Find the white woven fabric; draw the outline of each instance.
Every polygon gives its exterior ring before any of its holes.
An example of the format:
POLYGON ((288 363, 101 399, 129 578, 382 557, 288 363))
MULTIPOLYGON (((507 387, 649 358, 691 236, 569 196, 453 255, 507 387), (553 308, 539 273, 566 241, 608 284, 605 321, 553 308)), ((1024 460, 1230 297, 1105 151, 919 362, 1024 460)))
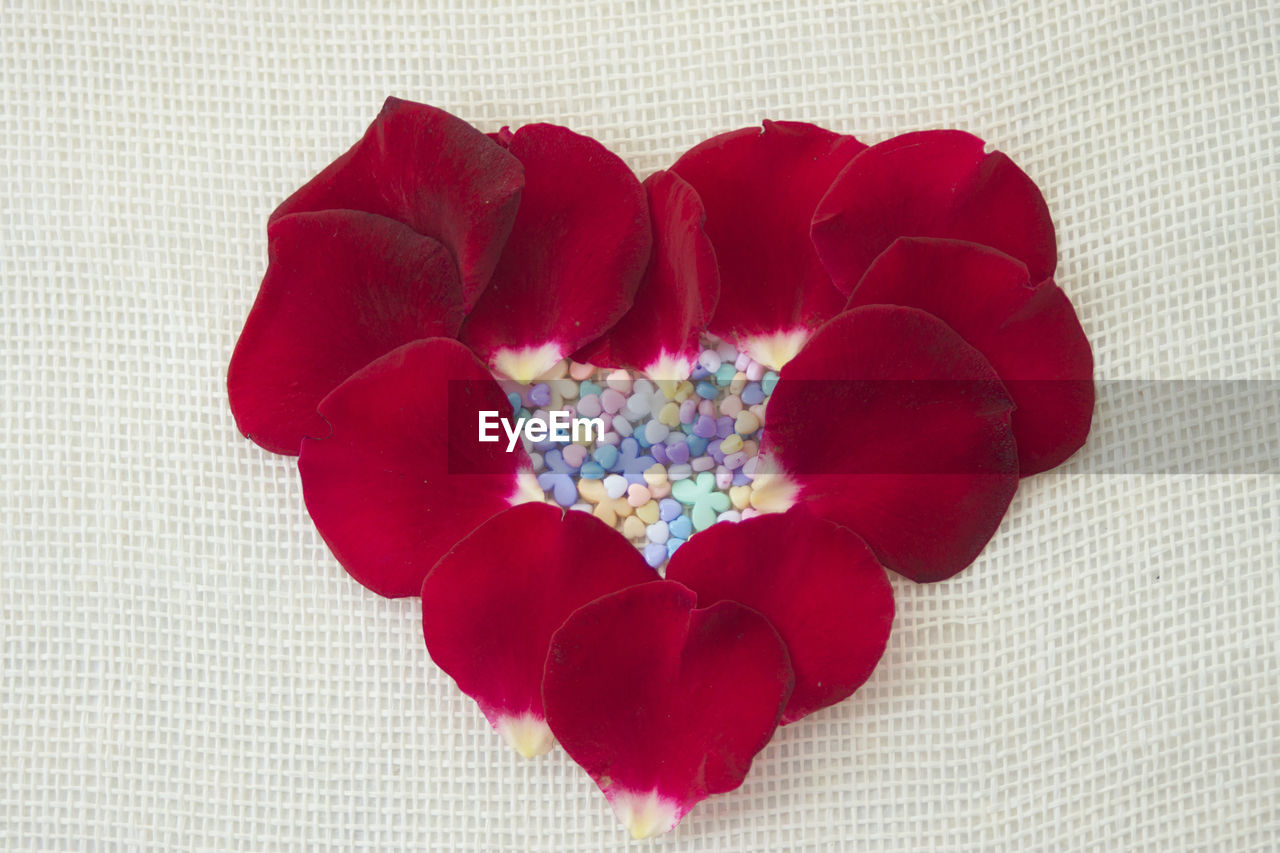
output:
MULTIPOLYGON (((388 93, 440 105, 485 128, 548 119, 597 136, 645 174, 709 134, 771 118, 809 119, 875 141, 905 130, 953 125, 979 134, 1015 158, 1042 186, 1060 229, 1060 283, 1077 305, 1104 378, 1280 379, 1280 13, 1273 1, 1062 0, 882 2, 436 2, 413 11, 388 4, 161 2, 134 5, 0 0, 0 649, 0 847, 5 849, 296 850, 325 847, 508 851, 593 851, 626 846, 602 796, 561 751, 530 763, 511 752, 424 653, 414 601, 383 601, 352 582, 329 555, 304 512, 295 467, 238 436, 224 399, 225 366, 265 265, 264 221, 275 204, 358 137, 388 93)), ((1280 846, 1280 478, 1219 470, 1121 475, 1092 472, 1091 459, 1141 454, 1152 429, 1180 436, 1178 409, 1128 406, 1122 393, 1102 400, 1090 446, 1064 468, 1024 483, 999 534, 975 566, 954 581, 924 588, 895 579, 900 616, 878 672, 856 698, 780 732, 739 791, 707 801, 657 847, 674 851, 1266 850, 1280 846)), ((1253 432, 1184 434, 1189 451, 1228 461, 1253 432)))

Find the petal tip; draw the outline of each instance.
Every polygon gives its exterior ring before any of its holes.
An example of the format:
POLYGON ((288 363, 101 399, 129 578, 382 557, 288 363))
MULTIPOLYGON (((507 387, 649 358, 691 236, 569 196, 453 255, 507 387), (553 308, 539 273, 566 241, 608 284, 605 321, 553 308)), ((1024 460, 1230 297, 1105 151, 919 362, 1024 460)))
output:
POLYGON ((547 501, 546 495, 532 470, 528 468, 521 468, 516 477, 516 486, 508 501, 511 506, 516 506, 528 503, 543 503, 547 501))
POLYGON ((801 327, 786 331, 779 331, 771 334, 749 337, 742 341, 743 347, 754 360, 765 366, 778 371, 799 353, 811 335, 813 329, 801 327))
POLYGON ((751 507, 762 513, 785 513, 797 504, 800 496, 800 487, 791 477, 781 471, 768 457, 764 457, 760 461, 754 480, 750 500, 751 507))
POLYGON ((518 349, 503 348, 495 351, 491 359, 492 367, 505 376, 521 383, 529 383, 549 370, 565 356, 559 347, 552 343, 536 347, 531 346, 518 349))
POLYGON ((506 742, 524 758, 530 759, 546 754, 555 746, 556 740, 545 720, 530 713, 518 715, 506 715, 499 717, 494 726, 506 742))
POLYGON ((661 795, 656 790, 647 792, 620 791, 613 794, 610 801, 615 814, 634 840, 642 840, 654 837, 670 831, 678 824, 682 816, 681 811, 677 803, 661 795))
POLYGON ((658 358, 645 367, 644 372, 647 377, 658 382, 678 382, 688 379, 693 370, 695 359, 685 355, 673 354, 663 351, 658 358))

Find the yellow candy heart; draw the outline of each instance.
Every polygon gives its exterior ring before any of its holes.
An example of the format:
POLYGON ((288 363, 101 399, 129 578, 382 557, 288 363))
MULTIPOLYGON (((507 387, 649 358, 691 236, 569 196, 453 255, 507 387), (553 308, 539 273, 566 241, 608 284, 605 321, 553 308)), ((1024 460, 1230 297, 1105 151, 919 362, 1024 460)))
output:
POLYGON ((569 379, 557 379, 548 383, 550 389, 553 395, 553 399, 557 395, 564 400, 573 400, 578 398, 579 394, 579 384, 569 379))
POLYGON ((646 525, 656 523, 659 518, 660 511, 657 501, 651 500, 634 511, 637 517, 646 525))
POLYGON ((623 534, 630 539, 640 539, 645 536, 646 526, 644 522, 639 518, 635 516, 630 516, 625 519, 622 529, 623 534))
POLYGON ((670 400, 675 398, 676 392, 679 386, 679 381, 672 379, 658 379, 653 381, 657 387, 666 398, 670 400))
POLYGON ((760 426, 759 419, 750 410, 740 412, 735 419, 735 432, 740 435, 746 436, 752 434, 758 430, 760 426))
POLYGON ((614 499, 609 497, 601 480, 581 479, 578 483, 578 492, 583 499, 596 505, 591 513, 610 526, 616 526, 619 518, 631 516, 634 510, 627 501, 625 497, 614 499))
POLYGON ((593 503, 599 503, 609 498, 602 481, 583 478, 578 483, 578 489, 580 496, 593 503))

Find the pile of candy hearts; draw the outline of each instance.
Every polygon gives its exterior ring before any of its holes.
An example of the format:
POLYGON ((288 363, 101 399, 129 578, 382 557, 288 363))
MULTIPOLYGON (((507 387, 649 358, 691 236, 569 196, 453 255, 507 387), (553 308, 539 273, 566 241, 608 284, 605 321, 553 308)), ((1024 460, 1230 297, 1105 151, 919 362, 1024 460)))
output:
POLYGON ((269 451, 297 456, 305 501, 320 534, 352 577, 382 596, 421 596, 426 649, 510 744, 529 757, 559 745, 589 773, 636 838, 670 830, 702 798, 736 788, 777 728, 847 698, 869 678, 887 643, 895 607, 886 569, 922 583, 946 579, 970 565, 995 532, 1021 478, 1058 465, 1085 442, 1093 413, 1092 354, 1070 302, 1052 280, 1058 249, 1042 194, 1012 161, 963 131, 910 132, 872 146, 806 123, 772 122, 711 137, 642 182, 599 142, 550 123, 487 134, 437 108, 390 98, 363 138, 280 205, 268 221, 269 266, 229 366, 230 404, 241 432, 269 451), (600 425, 591 438, 526 433, 524 442, 485 435, 485 420, 515 427, 559 413, 600 425))

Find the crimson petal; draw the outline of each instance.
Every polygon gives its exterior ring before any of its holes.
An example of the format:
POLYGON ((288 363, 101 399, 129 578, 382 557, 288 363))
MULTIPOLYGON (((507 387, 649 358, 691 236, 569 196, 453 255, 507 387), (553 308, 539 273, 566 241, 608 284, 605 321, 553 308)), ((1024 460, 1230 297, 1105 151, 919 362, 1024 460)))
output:
POLYGON ((683 584, 696 593, 701 607, 720 601, 737 601, 760 612, 771 622, 786 644, 795 674, 795 688, 783 712, 784 725, 847 698, 870 677, 887 644, 894 613, 893 593, 885 571, 862 540, 848 529, 817 517, 801 504, 782 514, 766 514, 743 521, 716 524, 694 536, 671 557, 665 577, 683 584))
POLYGON ((479 526, 439 560, 426 578, 421 589, 424 639, 432 660, 455 680, 462 691, 475 699, 492 726, 525 758, 545 753, 554 743, 544 712, 540 687, 552 635, 576 609, 600 596, 634 585, 660 579, 626 538, 590 514, 530 503, 504 510, 479 526), (526 558, 512 558, 513 543, 526 558))
POLYGON ((996 529, 1013 496, 1018 479, 1016 448, 1010 425, 1011 402, 993 369, 980 354, 940 320, 918 309, 892 306, 868 306, 848 311, 823 326, 782 372, 771 399, 752 504, 765 511, 783 510, 802 500, 818 515, 848 527, 861 536, 885 566, 918 582, 937 581, 954 575, 974 560, 996 529))
POLYGON ((961 241, 924 238, 899 238, 875 260, 853 292, 848 307, 880 303, 918 307, 940 318, 983 354, 1002 379, 1016 407, 1012 419, 1022 477, 1055 467, 1076 451, 1088 436, 1094 404, 1091 350, 1072 305, 1051 278, 1032 284, 1023 263, 992 248, 961 241))
POLYGON ((485 288, 514 221, 523 183, 521 163, 476 128, 447 112, 431 106, 389 97, 361 140, 284 201, 271 216, 273 220, 298 212, 331 209, 361 210, 393 219, 443 243, 452 253, 460 272, 465 307, 469 308, 485 288))
POLYGON ((943 237, 965 240, 994 247, 1025 262, 1033 282, 1052 277, 1057 261, 1056 238, 1048 209, 1036 184, 1002 152, 985 153, 983 140, 958 130, 936 130, 903 134, 869 148, 853 160, 836 179, 814 213, 812 235, 819 256, 838 288, 848 295, 874 259, 899 236, 943 237))
POLYGON ((701 337, 719 297, 719 275, 714 251, 704 229, 705 213, 699 196, 687 182, 671 171, 659 171, 645 180, 654 243, 649 265, 638 289, 633 306, 604 336, 573 355, 575 361, 601 366, 631 368, 656 379, 684 379, 689 375, 699 354, 701 337))
POLYGON ((285 216, 269 224, 269 266, 232 358, 228 373, 229 401, 239 429, 248 437, 271 452, 297 455, 303 436, 323 436, 328 429, 316 411, 317 402, 352 373, 399 345, 421 338, 455 335, 465 312, 454 260, 442 244, 390 219, 358 211, 336 210, 285 216))
POLYGON ((530 381, 566 356, 603 334, 628 311, 649 258, 651 235, 644 190, 630 168, 598 142, 559 126, 538 123, 495 136, 524 166, 526 181, 516 221, 489 285, 464 324, 459 337, 499 372, 519 381, 530 381))
POLYGON ((793 677, 785 646, 764 616, 736 602, 722 602, 695 610, 695 594, 676 582, 661 581, 637 586, 604 597, 578 610, 553 637, 542 690, 548 721, 560 744, 594 779, 634 837, 642 838, 670 830, 700 799, 739 787, 750 767, 751 760, 770 740, 792 687, 793 677))
POLYGON ((332 427, 326 439, 304 439, 299 459, 304 498, 314 523, 340 563, 361 583, 385 597, 417 596, 427 572, 444 553, 482 522, 514 504, 543 498, 522 448, 506 453, 504 440, 486 444, 478 440, 479 412, 491 411, 509 419, 513 413, 505 395, 484 366, 464 346, 450 339, 433 338, 404 345, 370 364, 340 385, 320 403, 319 413, 332 427))
POLYGON ((809 232, 814 209, 839 171, 867 146, 850 136, 842 136, 807 123, 765 121, 762 128, 747 128, 718 135, 690 149, 671 168, 691 184, 703 199, 707 213, 707 229, 720 264, 721 296, 709 330, 748 351, 759 362, 777 368, 796 352, 813 328, 840 311, 844 301, 833 286, 812 245, 809 232))

